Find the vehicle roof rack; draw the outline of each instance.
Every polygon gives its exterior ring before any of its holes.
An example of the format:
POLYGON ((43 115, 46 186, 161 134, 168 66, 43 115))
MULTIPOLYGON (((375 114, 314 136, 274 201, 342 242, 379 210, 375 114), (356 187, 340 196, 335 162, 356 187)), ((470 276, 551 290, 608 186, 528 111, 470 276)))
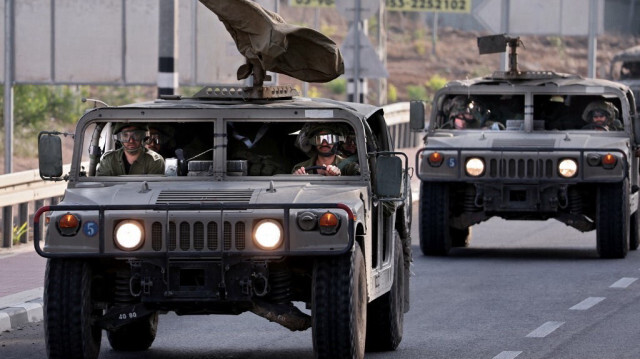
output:
POLYGON ((232 86, 206 86, 193 95, 193 98, 216 100, 244 100, 267 99, 285 99, 294 97, 299 95, 296 89, 289 85, 279 85, 277 86, 256 86, 252 87, 232 86))

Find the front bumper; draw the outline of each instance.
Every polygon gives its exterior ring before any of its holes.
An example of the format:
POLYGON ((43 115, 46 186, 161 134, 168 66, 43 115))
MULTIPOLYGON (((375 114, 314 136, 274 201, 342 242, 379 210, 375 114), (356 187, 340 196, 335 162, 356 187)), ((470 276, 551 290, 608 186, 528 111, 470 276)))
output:
POLYGON ((419 168, 418 176, 421 181, 440 182, 456 182, 479 183, 487 182, 509 184, 541 184, 545 185, 551 183, 562 185, 581 183, 614 182, 621 182, 628 174, 628 160, 626 155, 622 150, 614 148, 589 149, 579 148, 537 148, 529 150, 522 147, 478 148, 427 147, 419 150, 416 155, 416 162, 419 168), (578 165, 578 170, 575 176, 568 178, 562 177, 558 171, 558 163, 564 159, 574 159, 578 165), (480 176, 472 176, 465 172, 466 161, 471 158, 481 158, 486 168, 480 176), (588 161, 592 156, 602 156, 608 153, 614 154, 617 160, 616 165, 610 168, 588 161), (441 154, 443 159, 438 167, 430 164, 427 158, 433 151, 441 154))
MULTIPOLYGON (((214 204, 109 205, 58 205, 41 207, 34 216, 34 247, 39 255, 49 258, 162 258, 166 260, 180 258, 224 258, 236 256, 245 258, 322 255, 335 255, 345 253, 354 245, 354 215, 349 206, 339 203, 297 203, 243 204, 221 203, 214 204), (41 233, 40 218, 44 212, 77 213, 94 220, 87 220, 80 224, 82 228, 76 236, 58 236, 49 244, 50 250, 42 250, 41 245, 41 233), (322 235, 317 232, 302 232, 295 222, 295 210, 336 210, 345 221, 337 233, 333 235, 322 235), (145 244, 141 249, 132 251, 119 250, 112 241, 114 222, 132 217, 139 219, 145 224, 145 244), (283 229, 283 242, 278 248, 271 250, 262 250, 253 245, 250 238, 255 219, 276 217, 281 222, 283 229)), ((51 232, 57 229, 49 228, 51 232)))

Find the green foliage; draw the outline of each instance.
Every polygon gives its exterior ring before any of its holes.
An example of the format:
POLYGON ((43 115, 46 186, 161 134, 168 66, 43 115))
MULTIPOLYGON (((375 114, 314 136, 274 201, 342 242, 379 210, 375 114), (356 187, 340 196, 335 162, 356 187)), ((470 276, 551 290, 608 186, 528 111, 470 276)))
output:
POLYGON ((565 44, 561 36, 548 36, 547 39, 551 45, 551 46, 555 47, 560 55, 561 55, 565 54, 566 48, 565 44))
POLYGON ((427 36, 426 29, 423 27, 418 27, 413 33, 413 39, 418 40, 423 40, 427 38, 427 36))
POLYGON ((392 84, 388 84, 387 95, 387 99, 389 103, 392 103, 397 101, 397 87, 392 84))
POLYGON ((347 82, 345 78, 340 77, 330 81, 327 85, 327 86, 331 92, 331 93, 339 95, 344 94, 346 91, 346 86, 347 82))
POLYGON ((308 90, 308 97, 312 98, 316 98, 321 97, 321 93, 319 89, 318 88, 314 86, 310 86, 310 87, 308 90))
POLYGON ((427 47, 426 45, 426 41, 417 39, 413 41, 413 45, 415 49, 417 54, 423 56, 421 55, 425 55, 427 47))
MULTIPOLYGON (((14 88, 14 122, 16 129, 22 128, 36 132, 42 129, 43 125, 51 121, 55 121, 64 124, 71 124, 75 122, 82 113, 81 97, 86 96, 87 92, 78 87, 60 86, 24 85, 16 85, 14 88)), ((4 96, 2 99, 2 106, 4 106, 4 96)))
POLYGON ((320 29, 319 31, 326 36, 330 38, 332 38, 336 35, 337 31, 337 26, 328 24, 321 24, 320 29))
POLYGON ((28 223, 29 222, 26 222, 19 227, 17 226, 13 227, 12 232, 12 243, 15 245, 19 243, 22 236, 27 233, 28 229, 27 227, 28 223))
POLYGON ((433 93, 440 89, 444 87, 448 81, 447 79, 437 74, 431 77, 426 83, 426 87, 430 89, 433 93))
POLYGON ((426 100, 427 98, 427 92, 425 87, 420 85, 409 85, 408 87, 407 85, 407 90, 408 96, 410 100, 426 100))

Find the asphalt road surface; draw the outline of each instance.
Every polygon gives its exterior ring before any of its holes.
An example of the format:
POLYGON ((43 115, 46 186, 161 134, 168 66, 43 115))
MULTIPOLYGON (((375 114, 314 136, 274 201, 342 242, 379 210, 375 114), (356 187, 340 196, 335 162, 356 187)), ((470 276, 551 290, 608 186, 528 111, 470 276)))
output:
MULTIPOLYGON (((404 339, 395 352, 367 353, 368 358, 485 358, 489 359, 532 358, 640 358, 640 253, 633 251, 624 260, 604 260, 597 258, 594 233, 583 234, 556 221, 538 222, 509 222, 495 219, 474 227, 470 248, 454 249, 449 257, 424 257, 418 247, 417 221, 414 221, 414 262, 411 286, 412 308, 405 318, 404 339)), ((140 353, 121 353, 112 351, 104 335, 101 358, 313 358, 311 331, 292 332, 248 312, 238 316, 195 316, 179 317, 173 314, 161 316, 157 338, 150 350, 140 353)), ((43 358, 45 354, 42 323, 36 323, 18 330, 0 333, 0 359, 43 358)))

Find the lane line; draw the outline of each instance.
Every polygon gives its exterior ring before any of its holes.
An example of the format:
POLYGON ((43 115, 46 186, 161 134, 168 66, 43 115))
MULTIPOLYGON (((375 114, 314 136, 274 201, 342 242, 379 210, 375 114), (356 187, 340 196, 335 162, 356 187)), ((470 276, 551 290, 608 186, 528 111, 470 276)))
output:
POLYGON ((526 337, 535 338, 543 338, 545 337, 557 329, 565 323, 566 322, 560 322, 550 321, 545 323, 527 335, 526 336, 526 337))
POLYGON ((626 288, 631 284, 637 280, 638 280, 638 278, 628 277, 624 277, 622 278, 611 285, 610 288, 622 288, 622 289, 626 288))
POLYGON ((513 359, 515 358, 523 352, 521 351, 504 351, 494 357, 491 359, 513 359))
POLYGON ((586 299, 570 308, 568 309, 571 310, 585 310, 589 309, 604 300, 607 297, 590 297, 586 299))

